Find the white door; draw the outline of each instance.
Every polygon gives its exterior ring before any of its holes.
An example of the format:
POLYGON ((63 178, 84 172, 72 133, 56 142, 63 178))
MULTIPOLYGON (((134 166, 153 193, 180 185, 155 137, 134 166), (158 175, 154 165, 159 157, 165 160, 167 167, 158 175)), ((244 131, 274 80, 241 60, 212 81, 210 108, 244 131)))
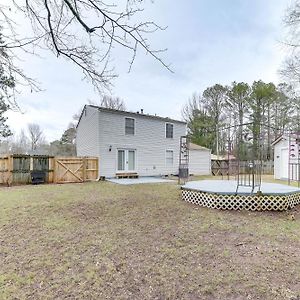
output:
POLYGON ((281 149, 280 162, 280 177, 284 179, 287 179, 289 177, 288 174, 288 170, 289 156, 288 158, 289 153, 287 148, 285 149, 281 149))
POLYGON ((136 151, 131 149, 120 149, 118 150, 117 159, 117 172, 132 172, 136 171, 136 151))

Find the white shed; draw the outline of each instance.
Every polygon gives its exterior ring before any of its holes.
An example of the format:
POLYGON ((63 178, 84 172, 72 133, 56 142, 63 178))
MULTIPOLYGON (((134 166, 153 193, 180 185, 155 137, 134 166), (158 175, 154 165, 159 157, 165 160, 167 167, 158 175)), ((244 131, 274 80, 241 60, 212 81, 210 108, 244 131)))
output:
POLYGON ((211 149, 206 148, 192 143, 190 143, 189 146, 189 173, 192 175, 210 175, 211 173, 211 149))
POLYGON ((289 171, 289 144, 288 137, 285 136, 281 136, 272 143, 274 147, 274 178, 277 179, 288 179, 289 175, 288 173, 289 171))

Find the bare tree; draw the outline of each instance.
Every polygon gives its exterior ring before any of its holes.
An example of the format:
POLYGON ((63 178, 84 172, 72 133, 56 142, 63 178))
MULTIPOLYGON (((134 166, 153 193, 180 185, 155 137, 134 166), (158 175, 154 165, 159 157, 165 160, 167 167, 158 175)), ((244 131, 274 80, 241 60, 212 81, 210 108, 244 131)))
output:
POLYGON ((28 128, 29 136, 31 144, 31 150, 33 151, 37 150, 38 145, 44 142, 44 137, 43 132, 38 124, 30 123, 32 124, 28 124, 28 128))
POLYGON ((150 55, 164 67, 171 71, 170 67, 159 56, 164 49, 157 50, 152 48, 147 39, 148 34, 164 29, 152 21, 136 21, 143 10, 143 0, 132 0, 118 1, 114 4, 105 2, 101 0, 25 0, 11 0, 0 4, 0 27, 3 27, 0 45, 0 66, 4 66, 8 74, 22 78, 34 89, 38 89, 36 83, 15 65, 13 58, 16 54, 15 50, 20 49, 29 53, 34 53, 41 48, 49 49, 58 57, 62 57, 78 66, 82 70, 85 79, 91 82, 97 90, 109 87, 112 78, 116 76, 113 69, 109 66, 113 48, 120 47, 129 51, 129 71, 139 49, 150 55), (32 36, 20 36, 20 29, 17 25, 16 15, 19 14, 27 19, 32 29, 32 36), (5 51, 6 55, 1 54, 5 51))
MULTIPOLYGON (((101 100, 99 102, 90 100, 88 100, 88 104, 117 110, 122 110, 122 111, 126 110, 126 105, 124 101, 124 100, 117 96, 103 95, 101 100)), ((73 115, 73 120, 77 122, 79 119, 83 110, 84 106, 78 110, 78 112, 73 115)), ((74 123, 73 126, 75 126, 74 123)))
POLYGON ((76 128, 76 125, 79 120, 84 107, 83 105, 72 117, 75 124, 74 125, 76 128))
POLYGON ((89 100, 89 104, 94 105, 101 106, 101 107, 113 109, 118 110, 126 110, 126 106, 124 100, 117 96, 103 95, 100 101, 99 102, 95 101, 89 100))
POLYGON ((115 97, 104 95, 101 101, 101 106, 104 107, 113 109, 118 110, 126 110, 126 106, 124 101, 120 98, 119 97, 115 97))
POLYGON ((283 20, 285 26, 287 30, 286 34, 286 38, 284 42, 288 50, 288 54, 284 62, 283 67, 280 71, 284 78, 289 79, 293 83, 299 84, 300 78, 300 36, 299 32, 300 28, 300 0, 295 0, 291 6, 287 10, 283 20))
POLYGON ((181 113, 182 117, 184 121, 189 122, 193 117, 194 111, 201 110, 203 107, 201 100, 201 95, 194 93, 191 98, 189 98, 187 102, 183 107, 181 113))
POLYGON ((14 135, 10 142, 10 152, 14 154, 26 154, 30 149, 30 142, 23 129, 22 129, 19 134, 15 135, 17 136, 14 135))

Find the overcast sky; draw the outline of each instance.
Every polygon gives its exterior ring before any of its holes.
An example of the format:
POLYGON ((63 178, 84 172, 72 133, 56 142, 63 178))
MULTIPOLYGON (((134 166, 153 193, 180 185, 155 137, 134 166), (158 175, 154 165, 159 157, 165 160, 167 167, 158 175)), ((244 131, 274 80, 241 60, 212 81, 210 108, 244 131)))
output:
MULTIPOLYGON (((169 48, 163 55, 165 61, 171 63, 174 74, 163 68, 159 63, 143 53, 139 52, 131 72, 127 73, 130 56, 126 51, 116 51, 112 64, 120 76, 113 82, 111 93, 124 99, 128 110, 136 111, 143 108, 145 113, 155 114, 181 119, 181 107, 194 92, 199 92, 216 83, 229 84, 233 81, 244 81, 250 83, 257 80, 280 82, 278 70, 284 58, 284 49, 280 42, 283 38, 282 16, 291 1, 283 0, 195 0, 186 1, 160 0, 146 6, 147 18, 168 27, 165 31, 156 33, 152 38, 153 45, 157 48, 169 48)), ((76 112, 90 100, 97 101, 99 97, 88 83, 83 82, 81 71, 71 64, 44 51, 42 58, 26 56, 21 63, 26 73, 40 81, 44 92, 33 93, 27 90, 16 96, 24 114, 8 112, 9 124, 16 134, 29 123, 38 123, 44 131, 48 141, 59 138, 76 112)))

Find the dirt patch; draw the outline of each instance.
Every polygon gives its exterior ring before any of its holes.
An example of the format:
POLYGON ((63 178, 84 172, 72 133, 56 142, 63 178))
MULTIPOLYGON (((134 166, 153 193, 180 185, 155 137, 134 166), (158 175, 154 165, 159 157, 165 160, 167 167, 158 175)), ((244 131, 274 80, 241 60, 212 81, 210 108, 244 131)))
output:
POLYGON ((300 294, 300 213, 298 209, 285 213, 237 212, 211 210, 195 206, 181 201, 179 189, 175 185, 169 184, 122 186, 103 182, 78 185, 27 187, 0 191, 0 299, 168 299, 296 299, 300 294))

